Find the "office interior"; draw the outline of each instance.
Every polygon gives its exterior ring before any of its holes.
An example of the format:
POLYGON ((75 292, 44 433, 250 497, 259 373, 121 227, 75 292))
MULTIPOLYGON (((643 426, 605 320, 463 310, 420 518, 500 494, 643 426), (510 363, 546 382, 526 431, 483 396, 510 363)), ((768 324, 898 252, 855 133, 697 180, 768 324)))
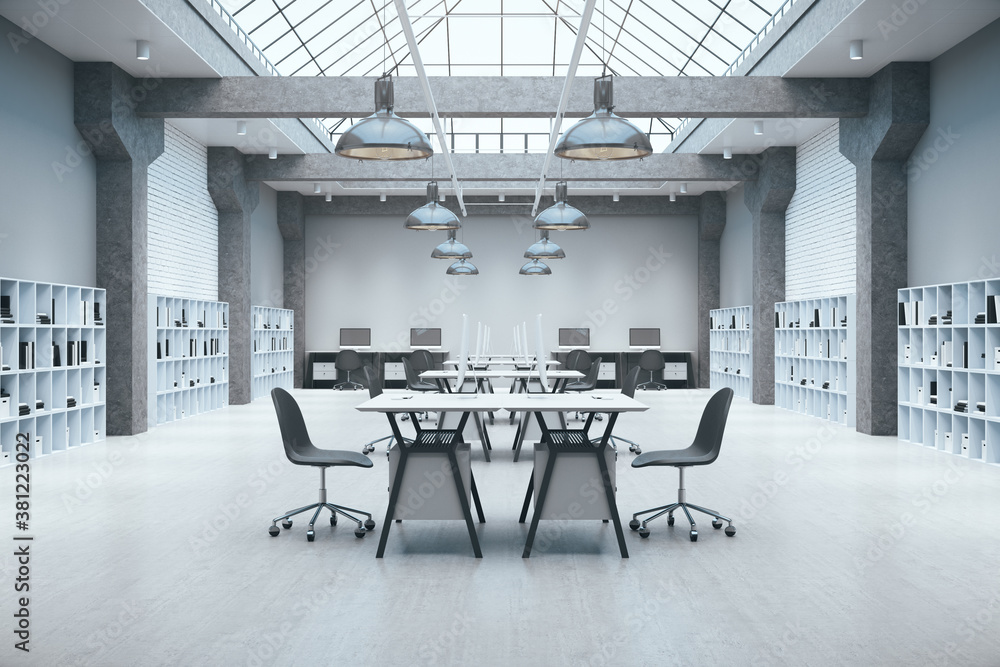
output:
POLYGON ((0 504, 9 515, 0 565, 2 665, 572 664, 577 665, 991 665, 1000 653, 1000 576, 995 565, 1000 494, 1000 227, 994 195, 1000 145, 1000 4, 991 0, 797 0, 551 3, 536 1, 322 3, 309 0, 11 0, 0 5, 0 292, 14 312, 0 326, 7 414, 0 414, 0 504), (462 521, 393 522, 383 558, 374 557, 386 518, 390 467, 383 441, 368 455, 372 468, 332 467, 325 473, 329 501, 370 512, 376 528, 356 538, 352 521, 321 522, 308 542, 304 515, 272 538, 273 517, 316 499, 317 473, 286 459, 270 390, 284 386, 297 401, 316 446, 355 452, 391 432, 385 414, 355 409, 370 398, 362 368, 351 373, 362 389, 335 391, 344 328, 369 332, 360 352, 390 396, 407 394, 401 359, 412 353, 411 334, 441 329, 435 360, 477 350, 477 323, 491 332, 481 354, 543 353, 565 362, 559 329, 588 330, 588 351, 606 363, 597 394, 617 395, 642 346, 630 346, 630 329, 657 330, 662 354, 681 353, 684 381, 634 392, 645 411, 618 415, 614 432, 650 452, 687 447, 711 396, 725 385, 735 389, 718 460, 686 471, 687 497, 732 518, 732 537, 699 515, 695 542, 683 516, 651 522, 646 537, 626 526, 633 513, 677 499, 677 470, 632 468, 639 455, 619 443, 614 460, 617 508, 629 557, 620 553, 612 521, 542 520, 530 558, 521 558, 528 527, 517 520, 533 465, 531 436, 516 464, 511 450, 518 424, 500 410, 488 422, 492 461, 476 441, 468 452, 487 521, 475 524, 483 558, 475 558, 462 521), (593 110, 592 81, 612 72, 615 110, 647 134, 654 152, 641 160, 567 160, 551 154, 558 137, 593 110), (338 137, 374 110, 373 86, 392 69, 396 112, 428 136, 434 156, 410 161, 352 160, 335 154, 338 137), (431 252, 449 233, 404 229, 406 217, 427 202, 427 182, 435 181, 479 274, 451 276, 431 252), (551 206, 560 180, 590 228, 549 233, 566 258, 546 261, 552 275, 521 275, 536 216, 551 206), (30 466, 30 499, 18 498, 21 464, 30 466), (18 434, 30 430, 31 455, 21 460, 18 434), (24 545, 30 544, 30 580, 22 583, 24 545), (408 43, 407 26, 419 44, 420 66, 408 43), (25 369, 21 349, 37 356, 25 369))

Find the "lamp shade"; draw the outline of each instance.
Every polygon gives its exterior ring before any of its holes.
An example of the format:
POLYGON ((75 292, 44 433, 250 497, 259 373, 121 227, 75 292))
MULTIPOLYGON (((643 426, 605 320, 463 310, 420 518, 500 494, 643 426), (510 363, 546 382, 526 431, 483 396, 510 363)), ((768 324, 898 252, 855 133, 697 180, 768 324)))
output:
POLYGON ((464 259, 469 259, 473 256, 469 248, 455 239, 454 230, 449 235, 448 240, 438 245, 432 252, 431 257, 437 259, 445 259, 453 261, 464 259))
POLYGON ((393 109, 394 100, 392 79, 389 74, 378 79, 375 88, 375 113, 357 122, 339 137, 335 150, 336 154, 353 159, 366 160, 407 160, 427 158, 434 153, 425 134, 410 122, 394 114, 393 109))
POLYGON ((534 276, 551 275, 551 269, 546 264, 534 258, 533 260, 523 265, 519 271, 519 275, 534 276))
POLYGON ((438 187, 436 182, 430 181, 427 187, 427 203, 414 211, 408 216, 405 222, 405 228, 413 230, 454 230, 461 227, 457 217, 448 209, 438 204, 438 187))
POLYGON ((553 230, 569 230, 590 229, 590 223, 586 216, 580 211, 567 203, 567 184, 563 180, 556 184, 555 204, 540 212, 533 223, 534 229, 553 230))
POLYGON ((446 272, 449 275, 479 275, 479 269, 472 264, 464 259, 461 259, 449 266, 446 272))
POLYGON ((555 155, 562 158, 576 160, 620 160, 642 158, 650 155, 653 151, 648 136, 632 123, 613 113, 613 81, 610 75, 595 79, 594 98, 595 111, 589 116, 579 121, 564 132, 554 150, 555 155))
POLYGON ((556 244, 551 242, 546 235, 542 237, 539 241, 531 245, 523 255, 527 259, 548 260, 565 258, 565 252, 556 244))

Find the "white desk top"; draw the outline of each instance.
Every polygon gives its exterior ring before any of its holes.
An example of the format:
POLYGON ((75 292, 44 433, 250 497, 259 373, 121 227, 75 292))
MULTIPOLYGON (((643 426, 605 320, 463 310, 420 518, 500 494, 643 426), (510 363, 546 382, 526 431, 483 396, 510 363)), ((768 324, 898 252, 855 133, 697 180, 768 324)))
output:
MULTIPOLYGON (((494 356, 482 357, 477 361, 473 360, 470 356, 469 363, 481 365, 511 365, 524 363, 523 357, 513 357, 509 355, 498 355, 494 356)), ((457 366, 460 360, 454 359, 448 359, 441 362, 444 364, 457 366)), ((550 359, 545 361, 547 366, 560 366, 562 362, 550 359)), ((531 358, 529 362, 534 363, 534 358, 531 358)))
POLYGON ((455 394, 426 393, 400 393, 384 394, 359 404, 356 409, 363 412, 405 413, 410 412, 483 412, 503 409, 513 412, 635 412, 648 410, 647 406, 622 394, 594 394, 590 393, 558 394, 455 394))
MULTIPOLYGON (((476 370, 466 371, 465 379, 530 378, 539 378, 539 370, 492 369, 490 370, 476 370)), ((420 373, 420 377, 426 379, 457 379, 458 370, 429 370, 420 373)), ((572 370, 548 370, 547 377, 553 379, 576 379, 584 377, 583 372, 572 370)))

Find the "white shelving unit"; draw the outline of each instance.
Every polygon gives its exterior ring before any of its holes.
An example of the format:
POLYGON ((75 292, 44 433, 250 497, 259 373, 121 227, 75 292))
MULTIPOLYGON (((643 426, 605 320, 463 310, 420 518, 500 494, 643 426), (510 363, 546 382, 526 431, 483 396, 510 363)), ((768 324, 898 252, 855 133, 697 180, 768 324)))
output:
POLYGON ((158 425, 228 406, 229 333, 228 329, 229 303, 150 295, 149 300, 150 334, 149 371, 150 402, 149 419, 150 425, 158 425))
POLYGON ((253 358, 252 400, 267 396, 274 387, 292 389, 294 385, 294 310, 257 306, 253 306, 253 338, 252 342, 253 358))
POLYGON ((1000 303, 1000 279, 899 289, 898 368, 898 437, 902 440, 992 464, 1000 464, 1000 328, 996 312, 1000 303))
POLYGON ((856 394, 856 357, 855 294, 780 303, 775 303, 775 406, 832 421, 847 426, 855 426, 856 394))
POLYGON ((0 278, 0 389, 0 464, 12 463, 17 433, 30 434, 32 458, 105 439, 106 417, 106 295, 103 289, 0 278))
POLYGON ((726 386, 732 388, 736 396, 748 399, 752 399, 752 306, 747 306, 710 310, 710 387, 714 391, 726 386))

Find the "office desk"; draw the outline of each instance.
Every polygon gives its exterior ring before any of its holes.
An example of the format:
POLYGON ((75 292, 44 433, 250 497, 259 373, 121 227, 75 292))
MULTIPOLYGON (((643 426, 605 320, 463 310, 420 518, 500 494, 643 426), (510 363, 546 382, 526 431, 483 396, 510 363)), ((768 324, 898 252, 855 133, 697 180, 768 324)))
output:
MULTIPOLYGON (((552 481, 555 462, 559 454, 572 455, 593 454, 596 458, 611 520, 614 524, 621 556, 627 558, 628 554, 615 497, 615 491, 606 457, 613 429, 619 414, 623 412, 639 412, 649 409, 645 405, 622 394, 598 395, 589 393, 573 394, 524 394, 508 395, 503 407, 509 411, 523 412, 524 416, 519 432, 522 438, 530 414, 534 414, 542 431, 539 450, 543 449, 546 456, 545 467, 540 480, 532 518, 522 557, 528 558, 552 481), (589 414, 583 430, 551 430, 546 426, 544 412, 578 412, 589 414), (587 433, 597 412, 610 413, 604 433, 599 442, 595 446, 586 438, 581 439, 579 435, 587 433)), ((532 471, 519 522, 524 523, 535 486, 536 470, 532 471)))
MULTIPOLYGON (((415 394, 383 394, 362 403, 356 409, 362 412, 382 412, 387 415, 399 452, 399 461, 390 488, 390 496, 376 557, 382 558, 395 513, 403 478, 409 457, 414 453, 445 454, 449 460, 462 513, 467 525, 475 556, 480 559, 482 555, 468 500, 464 493, 464 483, 456 454, 458 446, 465 443, 462 434, 469 415, 478 412, 500 410, 503 406, 500 394, 446 394, 419 393, 415 394), (457 429, 430 430, 421 429, 416 414, 423 411, 438 412, 456 412, 462 415, 457 429), (416 432, 412 442, 407 443, 400 431, 395 416, 400 413, 408 413, 416 432)), ((486 522, 470 467, 470 484, 480 523, 486 522)))

